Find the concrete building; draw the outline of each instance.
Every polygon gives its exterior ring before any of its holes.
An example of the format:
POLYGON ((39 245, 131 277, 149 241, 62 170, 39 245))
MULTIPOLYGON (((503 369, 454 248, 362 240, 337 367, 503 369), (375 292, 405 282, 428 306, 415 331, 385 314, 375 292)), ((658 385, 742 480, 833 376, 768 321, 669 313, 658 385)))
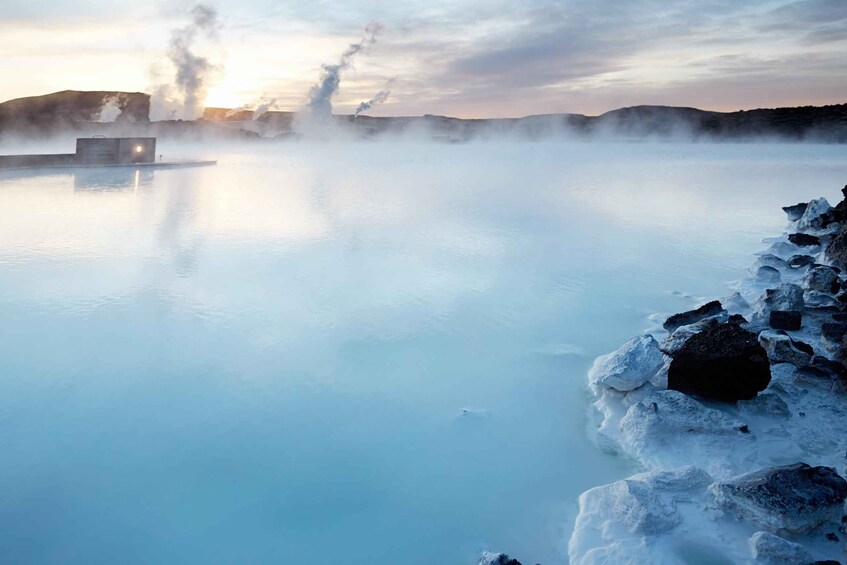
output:
POLYGON ((156 137, 107 138, 102 137, 78 138, 76 144, 76 152, 71 154, 13 155, 0 155, 0 170, 25 169, 41 169, 103 167, 134 167, 138 169, 167 169, 216 165, 218 161, 210 160, 186 160, 156 161, 156 137))
POLYGON ((155 163, 156 147, 156 138, 149 137, 127 138, 116 138, 95 137, 91 138, 77 138, 76 143, 76 153, 75 162, 79 165, 105 165, 151 163, 155 163))
POLYGON ((20 155, 0 155, 0 169, 27 168, 117 165, 154 164, 156 160, 156 138, 148 137, 118 138, 93 137, 91 138, 78 138, 76 142, 76 152, 72 154, 20 155))

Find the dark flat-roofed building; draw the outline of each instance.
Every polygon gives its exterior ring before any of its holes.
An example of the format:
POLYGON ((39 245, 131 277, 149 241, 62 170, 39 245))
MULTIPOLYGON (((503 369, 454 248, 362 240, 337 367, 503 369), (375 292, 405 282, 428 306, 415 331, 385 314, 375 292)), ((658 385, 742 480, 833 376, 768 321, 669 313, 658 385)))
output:
POLYGON ((76 143, 76 152, 71 154, 7 155, 0 155, 0 170, 18 169, 106 167, 180 168, 198 166, 214 165, 218 162, 211 160, 186 160, 156 161, 156 137, 134 137, 112 138, 98 136, 90 138, 77 138, 76 143))
POLYGON ((155 163, 156 145, 156 138, 149 137, 116 138, 95 137, 91 138, 78 138, 76 142, 76 165, 103 165, 149 163, 155 163))

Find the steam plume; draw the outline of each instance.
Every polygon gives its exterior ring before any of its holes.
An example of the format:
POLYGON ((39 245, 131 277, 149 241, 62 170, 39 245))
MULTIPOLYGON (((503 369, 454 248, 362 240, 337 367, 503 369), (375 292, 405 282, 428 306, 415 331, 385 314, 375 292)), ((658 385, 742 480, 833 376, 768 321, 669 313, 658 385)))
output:
POLYGON ((268 98, 263 96, 257 100, 226 112, 225 117, 228 118, 240 112, 252 110, 253 114, 251 119, 258 120, 263 115, 276 106, 277 98, 268 98))
POLYGON ((105 96, 102 102, 96 117, 94 121, 101 123, 110 123, 116 121, 122 112, 125 102, 120 96, 116 95, 105 96))
POLYGON ((390 97, 391 91, 387 88, 393 83, 393 79, 387 83, 385 88, 379 92, 372 98, 370 100, 361 102, 355 110, 354 117, 372 108, 385 102, 390 97))
POLYGON ((253 112, 253 120, 257 120, 271 109, 276 107, 276 97, 271 99, 263 99, 256 107, 253 112))
POLYGON ((204 36, 211 39, 215 37, 218 26, 216 9, 203 4, 197 4, 190 11, 191 21, 188 25, 173 30, 168 44, 167 57, 176 70, 174 78, 174 89, 169 85, 163 85, 155 89, 154 96, 163 98, 151 101, 151 115, 156 110, 162 109, 162 114, 158 118, 171 119, 175 117, 186 119, 195 119, 201 116, 210 73, 217 68, 206 57, 196 54, 193 49, 198 36, 204 36))
POLYGON ((318 84, 310 88, 309 99, 305 109, 315 118, 330 120, 332 113, 332 98, 338 90, 342 73, 350 67, 355 56, 375 43, 377 35, 382 28, 378 22, 371 22, 366 27, 362 39, 357 43, 351 44, 342 54, 338 63, 333 65, 324 64, 322 74, 318 84))

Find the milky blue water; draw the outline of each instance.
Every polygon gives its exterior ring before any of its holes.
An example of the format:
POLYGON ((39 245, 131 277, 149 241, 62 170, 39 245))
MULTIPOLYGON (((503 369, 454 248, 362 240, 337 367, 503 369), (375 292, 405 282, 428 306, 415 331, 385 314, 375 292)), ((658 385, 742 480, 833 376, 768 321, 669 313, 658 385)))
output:
POLYGON ((0 173, 0 560, 7 563, 266 563, 473 564, 483 549, 507 551, 527 563, 562 564, 579 492, 633 472, 630 463, 599 451, 586 436, 588 396, 582 383, 592 360, 648 326, 647 315, 689 308, 695 298, 726 295, 725 281, 740 277, 763 238, 783 230, 781 206, 823 195, 835 201, 847 178, 845 147, 815 145, 488 144, 474 145, 372 144, 178 147, 161 144, 163 153, 215 156, 219 166, 184 170, 0 173))

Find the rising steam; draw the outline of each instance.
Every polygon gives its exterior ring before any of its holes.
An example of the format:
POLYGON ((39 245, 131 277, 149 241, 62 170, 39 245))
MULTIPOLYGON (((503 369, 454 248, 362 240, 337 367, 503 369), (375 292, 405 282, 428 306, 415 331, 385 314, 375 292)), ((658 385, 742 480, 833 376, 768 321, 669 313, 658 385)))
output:
POLYGON ((166 55, 176 71, 172 83, 155 87, 151 101, 151 120, 162 119, 196 119, 202 115, 206 92, 211 72, 217 69, 207 58, 195 53, 195 42, 201 35, 214 40, 218 26, 217 13, 214 8, 203 4, 197 4, 190 10, 191 22, 185 26, 172 30, 166 55))
POLYGON ((257 120, 263 115, 272 109, 277 108, 277 99, 263 96, 257 100, 236 108, 229 110, 225 115, 226 119, 242 112, 253 110, 252 119, 257 120))
POLYGON ((391 93, 388 87, 394 82, 394 79, 390 79, 386 85, 386 87, 369 100, 361 102, 355 110, 354 117, 370 109, 387 101, 391 93))
POLYGON ((118 95, 105 96, 102 102, 94 121, 101 123, 111 123, 116 121, 121 114, 126 102, 118 95))
POLYGON ((364 51, 376 42, 376 37, 382 27, 378 22, 371 22, 366 27, 363 37, 359 42, 351 44, 342 54, 338 64, 322 64, 322 72, 319 82, 309 90, 309 98, 304 112, 305 116, 300 116, 311 122, 329 123, 332 115, 332 98, 337 93, 340 83, 342 73, 350 67, 356 55, 364 51))

